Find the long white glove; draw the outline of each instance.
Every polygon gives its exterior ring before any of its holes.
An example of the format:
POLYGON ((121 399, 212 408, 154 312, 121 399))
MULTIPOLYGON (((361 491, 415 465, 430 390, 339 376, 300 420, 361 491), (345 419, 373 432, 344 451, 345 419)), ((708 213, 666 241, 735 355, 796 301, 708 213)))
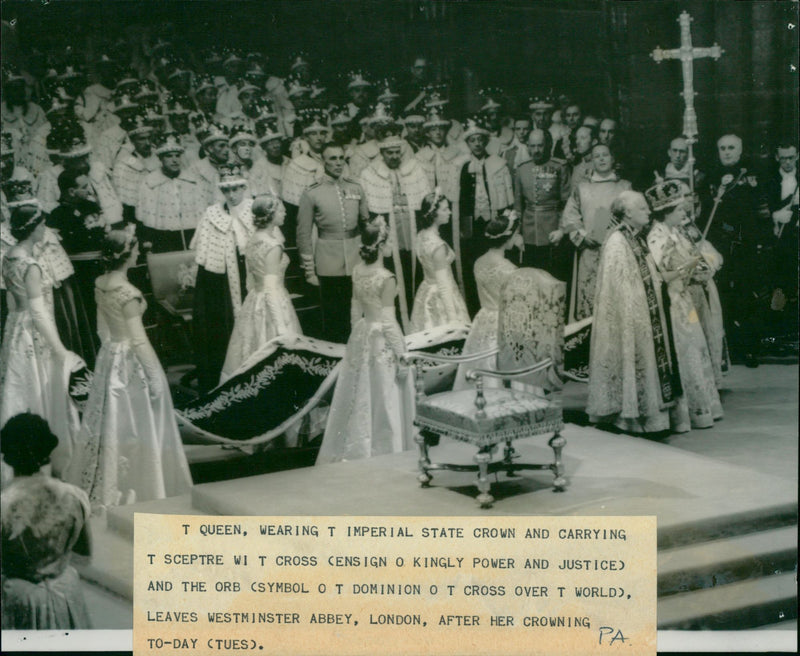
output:
POLYGON ((457 318, 458 314, 453 296, 454 290, 447 268, 440 268, 435 271, 435 283, 447 317, 449 321, 453 321, 457 318))
POLYGON ((279 298, 281 298, 282 286, 278 275, 272 274, 267 274, 264 278, 264 291, 266 304, 270 313, 276 335, 283 335, 290 331, 290 326, 285 312, 281 310, 279 298))
POLYGON ((146 335, 140 316, 127 318, 126 323, 131 340, 131 345, 143 368, 147 378, 150 398, 155 400, 164 394, 163 380, 164 374, 159 361, 146 335))
POLYGON ((405 341, 403 335, 395 316, 395 308, 392 306, 384 306, 381 311, 382 332, 386 341, 389 346, 398 357, 406 352, 405 341))
POLYGON ((58 334, 57 328, 54 319, 45 306, 44 298, 40 296, 29 300, 30 313, 36 329, 52 350, 56 357, 62 360, 66 357, 68 351, 64 346, 58 334))

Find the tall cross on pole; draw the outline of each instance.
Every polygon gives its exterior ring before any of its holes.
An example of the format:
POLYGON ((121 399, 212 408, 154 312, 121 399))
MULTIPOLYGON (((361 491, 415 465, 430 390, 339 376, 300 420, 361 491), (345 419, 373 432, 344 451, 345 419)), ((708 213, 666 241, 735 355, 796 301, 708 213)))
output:
MULTIPOLYGON (((657 64, 666 59, 681 59, 683 78, 683 90, 681 94, 685 102, 685 109, 683 119, 683 133, 687 140, 690 189, 694 197, 694 163, 693 146, 697 141, 698 132, 697 125, 697 118, 694 106, 694 98, 696 94, 693 88, 693 61, 700 58, 711 57, 716 60, 720 58, 724 51, 716 42, 712 47, 697 48, 692 46, 691 29, 692 17, 684 10, 677 19, 681 28, 681 45, 679 49, 663 50, 658 45, 650 55, 657 64)), ((694 214, 694 203, 692 203, 692 214, 694 214)))

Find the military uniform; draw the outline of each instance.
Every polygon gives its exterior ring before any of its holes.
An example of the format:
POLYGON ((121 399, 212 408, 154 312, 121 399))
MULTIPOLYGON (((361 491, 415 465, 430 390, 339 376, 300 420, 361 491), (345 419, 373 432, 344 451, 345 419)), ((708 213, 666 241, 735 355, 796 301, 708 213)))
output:
POLYGON ((352 293, 352 282, 350 276, 354 266, 359 260, 360 239, 358 229, 359 218, 366 219, 368 215, 367 199, 361 186, 350 178, 342 176, 337 180, 325 174, 322 179, 308 188, 301 196, 297 218, 297 246, 307 278, 313 280, 314 276, 319 279, 323 320, 327 337, 333 341, 346 342, 349 334, 350 308, 352 293), (312 244, 312 231, 314 225, 319 233, 316 244, 312 244))
POLYGON ((549 234, 558 228, 561 212, 570 192, 570 177, 564 165, 551 159, 541 165, 531 160, 520 165, 514 175, 515 208, 521 217, 522 225, 521 231, 525 245, 524 265, 545 269, 558 279, 565 280, 568 269, 567 256, 557 247, 550 245, 549 234))

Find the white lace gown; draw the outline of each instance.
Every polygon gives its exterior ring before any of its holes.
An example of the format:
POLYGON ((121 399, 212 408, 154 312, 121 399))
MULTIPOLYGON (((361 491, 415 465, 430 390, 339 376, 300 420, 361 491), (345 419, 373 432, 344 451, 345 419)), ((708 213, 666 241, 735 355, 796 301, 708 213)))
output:
POLYGON ((237 316, 227 351, 220 382, 225 382, 251 356, 273 338, 290 333, 302 335, 302 329, 289 295, 284 285, 284 275, 290 259, 283 249, 283 239, 262 231, 254 234, 248 243, 245 252, 248 293, 237 316), (280 274, 267 274, 268 255, 275 249, 281 249, 280 274))
POLYGON ((98 331, 103 342, 97 358, 93 381, 71 464, 65 479, 87 492, 94 510, 119 504, 122 496, 134 489, 136 502, 181 495, 191 490, 192 481, 176 421, 166 376, 159 365, 161 394, 151 399, 150 384, 144 364, 132 343, 132 337, 123 313, 123 307, 135 298, 142 313, 146 306, 139 289, 124 281, 118 286, 105 290, 95 288, 98 311, 98 331))
MULTIPOLYGON (((497 346, 500 294, 504 283, 517 267, 504 257, 500 257, 488 252, 475 261, 474 272, 481 308, 475 316, 462 352, 464 355, 486 351, 497 346)), ((456 390, 472 388, 473 384, 466 382, 465 374, 471 368, 496 369, 496 355, 459 365, 453 389, 456 390)), ((484 381, 485 386, 502 386, 502 381, 487 377, 484 381)))
POLYGON ((413 333, 452 323, 469 324, 470 320, 465 302, 455 281, 451 266, 456 257, 451 248, 436 232, 424 230, 418 233, 415 245, 417 256, 423 268, 424 278, 416 293, 410 320, 410 328, 413 333), (448 265, 444 270, 437 270, 435 266, 435 253, 442 248, 446 249, 448 265))
MULTIPOLYGON (((688 284, 679 278, 667 283, 670 305, 670 315, 683 395, 679 401, 676 409, 680 416, 680 422, 685 428, 688 423, 693 428, 704 428, 712 426, 715 420, 722 418, 723 412, 717 388, 715 375, 705 333, 688 284)), ((654 260, 660 272, 666 273, 675 271, 692 257, 685 249, 676 229, 655 221, 650 231, 647 241, 654 260)))
POLYGON ((382 319, 382 291, 386 281, 394 275, 385 269, 369 269, 360 263, 353 270, 353 316, 361 316, 354 322, 339 372, 322 443, 316 462, 320 464, 361 459, 383 454, 398 452, 411 447, 411 413, 410 408, 412 389, 410 374, 403 381, 397 382, 398 357, 405 349, 403 335, 394 316, 390 320, 382 319))
MULTIPOLYGON (((68 396, 69 376, 73 362, 71 354, 64 363, 58 360, 47 342, 37 329, 28 306, 25 278, 30 266, 36 266, 41 272, 42 297, 53 321, 53 282, 46 267, 41 267, 35 258, 27 255, 3 257, 3 277, 14 301, 5 320, 4 338, 0 352, 0 426, 17 414, 28 412, 39 415, 47 420, 51 430, 59 438, 59 444, 51 455, 53 474, 60 474, 71 457, 73 442, 80 426, 78 409, 68 396)), ((2 471, 3 484, 11 479, 11 470, 3 462, 2 471)))

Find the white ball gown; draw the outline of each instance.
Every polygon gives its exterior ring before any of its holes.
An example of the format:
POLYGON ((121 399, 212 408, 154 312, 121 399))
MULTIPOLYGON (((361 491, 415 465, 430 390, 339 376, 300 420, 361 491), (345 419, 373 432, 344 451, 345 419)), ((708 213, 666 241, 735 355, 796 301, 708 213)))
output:
POLYGON ((66 479, 87 492, 94 510, 119 504, 120 500, 134 491, 136 501, 142 501, 180 495, 191 490, 192 480, 175 418, 167 379, 141 325, 141 315, 146 307, 140 291, 126 280, 105 289, 95 288, 98 311, 98 329, 102 342, 80 432, 76 441, 75 452, 66 479), (136 303, 139 316, 133 319, 125 319, 123 308, 131 301, 136 303))
POLYGON ((398 358, 405 350, 405 342, 394 313, 394 307, 383 307, 382 296, 384 286, 393 274, 385 269, 358 264, 353 270, 352 329, 341 364, 323 440, 316 465, 346 460, 355 460, 383 454, 398 452, 410 447, 411 423, 410 403, 412 391, 411 375, 397 381, 398 358))
POLYGON ((453 276, 451 265, 455 258, 454 253, 438 233, 430 230, 423 230, 418 233, 415 248, 424 272, 424 278, 416 293, 410 321, 411 331, 416 332, 452 323, 469 324, 470 320, 466 305, 453 276), (436 254, 441 249, 445 249, 448 266, 436 268, 436 254))
MULTIPOLYGON (((11 306, 6 321, 0 359, 0 426, 18 413, 31 412, 47 420, 51 430, 59 438, 59 444, 51 455, 53 473, 57 475, 67 466, 72 452, 73 441, 79 429, 80 421, 78 410, 68 394, 70 371, 83 363, 76 355, 65 350, 59 339, 53 315, 52 280, 49 276, 47 267, 42 267, 34 257, 24 254, 8 254, 3 259, 3 277, 11 296, 11 306), (27 297, 25 278, 31 265, 41 271, 41 298, 32 304, 27 297)), ((3 463, 3 483, 9 482, 11 475, 10 469, 3 463)))
POLYGON ((302 330, 290 297, 284 285, 284 275, 290 259, 283 249, 284 238, 279 232, 277 236, 265 231, 259 231, 252 236, 245 250, 248 293, 237 316, 227 351, 220 382, 225 382, 243 363, 272 339, 278 336, 291 333, 301 335, 302 330), (281 253, 279 273, 268 273, 268 259, 273 249, 279 249, 281 253))

